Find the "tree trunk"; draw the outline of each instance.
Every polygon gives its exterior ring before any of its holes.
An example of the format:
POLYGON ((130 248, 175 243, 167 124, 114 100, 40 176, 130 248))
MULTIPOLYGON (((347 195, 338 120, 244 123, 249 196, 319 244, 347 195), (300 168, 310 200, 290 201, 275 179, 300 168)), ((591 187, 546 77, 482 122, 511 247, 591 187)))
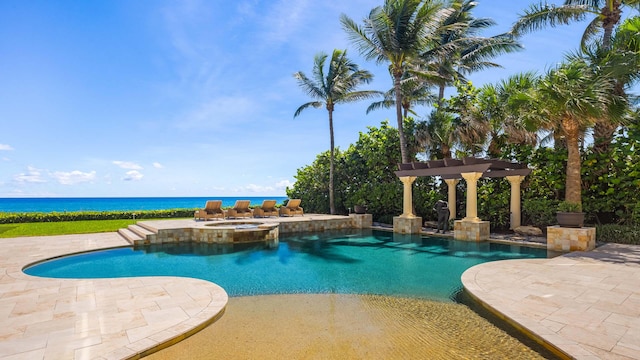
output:
POLYGON ((328 106, 329 118, 330 140, 330 162, 329 185, 329 198, 330 214, 335 214, 334 195, 334 135, 332 114, 333 112, 333 106, 328 106))
POLYGON ((607 153, 610 147, 613 140, 614 134, 618 126, 605 119, 601 119, 594 124, 593 130, 594 146, 593 148, 595 153, 601 153, 599 154, 607 153))
MULTIPOLYGON (((601 14, 603 17, 602 25, 603 29, 603 34, 602 45, 605 50, 610 50, 613 30, 620 20, 621 18, 621 2, 618 0, 612 0, 610 9, 609 6, 608 1, 605 2, 605 6, 601 9, 601 14)), ((610 147, 613 140, 613 136, 618 124, 612 124, 608 118, 598 119, 593 129, 594 145, 594 152, 599 153, 606 153, 610 147)), ((624 91, 623 86, 616 81, 615 91, 616 95, 624 96, 624 91)))
POLYGON ((442 154, 444 159, 451 159, 452 157, 451 151, 449 146, 442 144, 441 146, 442 154))
POLYGON ((402 72, 394 71, 394 86, 396 98, 396 109, 397 121, 399 136, 400 143, 401 157, 402 163, 409 163, 409 157, 408 159, 407 149, 403 126, 402 105, 402 99, 401 82, 402 72))
POLYGON ((444 84, 440 84, 439 87, 438 102, 437 102, 439 106, 441 106, 443 102, 445 89, 445 85, 444 84))
POLYGON ((568 154, 567 160, 565 190, 565 199, 567 202, 581 204, 581 167, 579 143, 579 138, 580 132, 579 127, 576 121, 569 117, 567 117, 562 120, 562 126, 565 136, 568 154))
POLYGON ((605 6, 601 10, 603 33, 603 38, 602 45, 605 51, 611 49, 611 41, 614 27, 620 22, 622 12, 620 6, 621 8, 621 0, 611 0, 611 7, 609 7, 609 1, 605 1, 605 6))

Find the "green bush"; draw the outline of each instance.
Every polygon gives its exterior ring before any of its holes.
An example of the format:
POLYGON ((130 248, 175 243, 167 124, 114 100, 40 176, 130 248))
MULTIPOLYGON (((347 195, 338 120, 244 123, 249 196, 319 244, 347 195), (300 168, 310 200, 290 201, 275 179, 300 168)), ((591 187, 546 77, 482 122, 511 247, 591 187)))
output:
POLYGON ((630 226, 614 224, 596 225, 596 240, 600 242, 640 245, 640 226, 636 225, 634 226, 630 226))
POLYGON ((531 225, 542 229, 546 229, 546 227, 557 223, 556 216, 556 210, 558 205, 558 201, 540 198, 538 199, 524 199, 522 206, 523 211, 522 214, 523 218, 522 224, 527 225, 531 225))
POLYGON ((580 203, 573 203, 566 201, 561 201, 558 205, 557 211, 561 212, 565 212, 578 213, 582 212, 582 207, 580 203))
POLYGON ((134 211, 102 211, 56 212, 45 213, 37 212, 9 213, 0 213, 0 224, 22 223, 45 222, 79 221, 82 220, 105 220, 128 219, 174 218, 192 217, 195 209, 171 209, 169 210, 156 210, 134 211))

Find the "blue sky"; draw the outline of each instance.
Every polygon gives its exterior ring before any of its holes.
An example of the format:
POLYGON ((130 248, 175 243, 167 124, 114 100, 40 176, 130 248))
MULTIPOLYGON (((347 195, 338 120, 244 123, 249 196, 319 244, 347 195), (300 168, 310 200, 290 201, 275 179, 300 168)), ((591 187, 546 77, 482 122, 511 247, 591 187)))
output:
MULTIPOLYGON (((317 154, 329 149, 327 110, 310 108, 294 119, 293 114, 298 106, 310 100, 299 88, 292 74, 298 70, 310 74, 314 55, 321 50, 329 54, 334 48, 347 49, 351 58, 376 75, 374 82, 365 88, 386 91, 392 84, 385 66, 362 60, 338 22, 341 12, 360 22, 370 9, 381 4, 382 0, 307 0, 169 1, 155 0, 39 1, 4 0, 0 2, 0 197, 187 196, 284 196, 286 186, 293 184, 296 170, 313 162, 317 154)), ((526 70, 542 71, 560 61, 565 53, 577 48, 583 28, 580 24, 527 35, 522 40, 527 50, 496 59, 505 67, 469 76, 476 86, 526 70)), ((392 110, 365 113, 368 102, 337 106, 334 116, 336 145, 344 149, 358 138, 358 133, 394 117, 392 110)), ((499 24, 485 33, 486 37, 507 30, 530 1, 480 0, 474 16, 493 18, 499 24)))

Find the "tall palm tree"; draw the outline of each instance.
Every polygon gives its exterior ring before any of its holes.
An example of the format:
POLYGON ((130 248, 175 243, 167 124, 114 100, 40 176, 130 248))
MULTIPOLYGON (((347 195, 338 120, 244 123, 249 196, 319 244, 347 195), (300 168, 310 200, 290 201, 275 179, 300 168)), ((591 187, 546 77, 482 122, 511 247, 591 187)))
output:
POLYGON ((502 54, 521 50, 522 46, 518 42, 511 34, 502 34, 491 37, 478 36, 480 32, 496 24, 491 18, 475 18, 472 14, 473 9, 477 6, 477 2, 472 0, 453 0, 450 4, 451 13, 444 17, 429 46, 428 50, 421 54, 423 65, 429 72, 423 78, 428 82, 434 84, 439 88, 438 95, 438 102, 442 104, 445 88, 451 85, 457 80, 464 81, 465 75, 488 68, 501 67, 490 60, 502 54), (438 74, 433 78, 432 73, 438 74))
MULTIPOLYGON (((558 25, 565 25, 575 21, 584 21, 590 16, 594 16, 585 29, 581 42, 582 48, 586 49, 590 42, 602 31, 602 37, 598 42, 606 53, 611 50, 614 30, 622 18, 622 11, 625 6, 640 12, 640 0, 565 0, 563 5, 556 6, 545 3, 534 4, 530 6, 513 26, 511 31, 515 36, 541 29, 548 25, 554 27, 558 25)), ((617 125, 605 117, 597 121, 594 127, 594 138, 600 144, 595 151, 605 151, 611 142, 617 125)))
POLYGON ((549 70, 540 80, 530 95, 532 106, 528 109, 536 109, 525 114, 529 119, 537 122, 544 128, 560 132, 565 139, 568 153, 566 172, 565 201, 581 205, 581 183, 580 140, 586 129, 592 126, 598 118, 610 111, 612 102, 621 101, 613 92, 614 83, 611 78, 594 72, 592 68, 584 61, 577 58, 562 64, 556 68, 549 70))
POLYGON ((294 119, 304 110, 310 107, 319 108, 324 105, 328 112, 330 137, 330 163, 329 186, 329 197, 330 213, 335 215, 334 192, 334 138, 333 113, 336 104, 358 101, 381 95, 379 91, 355 91, 360 85, 369 83, 374 76, 366 70, 360 70, 358 65, 348 59, 346 51, 335 49, 326 69, 327 54, 319 53, 314 57, 314 65, 311 79, 302 72, 297 72, 293 75, 298 81, 299 86, 311 97, 317 100, 302 104, 294 113, 294 119))
POLYGON ((351 41, 356 45, 363 56, 368 60, 375 60, 379 63, 388 62, 394 86, 396 112, 402 162, 406 163, 410 162, 403 126, 401 81, 410 64, 425 48, 431 35, 439 23, 439 16, 442 5, 439 1, 427 0, 385 0, 384 5, 375 7, 363 21, 364 25, 360 26, 343 13, 340 20, 351 41))
MULTIPOLYGON (((433 104, 436 99, 430 91, 422 82, 416 81, 416 79, 411 78, 403 80, 401 83, 402 93, 402 101, 403 117, 404 119, 411 113, 415 115, 417 114, 411 109, 415 106, 420 105, 424 106, 433 104)), ((366 113, 383 108, 388 108, 395 107, 396 99, 395 92, 395 88, 393 88, 384 93, 384 99, 379 101, 374 102, 367 108, 366 113)))

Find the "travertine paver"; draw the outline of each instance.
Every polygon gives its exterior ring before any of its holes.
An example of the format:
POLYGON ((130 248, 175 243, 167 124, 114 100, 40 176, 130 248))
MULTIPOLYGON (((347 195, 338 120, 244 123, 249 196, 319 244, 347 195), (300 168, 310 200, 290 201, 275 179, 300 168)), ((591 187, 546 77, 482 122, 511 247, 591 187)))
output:
POLYGON ((462 275, 463 286, 475 297, 493 309, 566 354, 577 359, 640 359, 640 246, 608 244, 590 252, 577 252, 550 259, 514 260, 485 263, 471 268, 462 275))
POLYGON ((188 278, 166 277, 151 277, 81 280, 40 278, 23 274, 22 269, 28 264, 55 256, 96 249, 129 245, 126 241, 115 233, 0 239, 0 359, 122 359, 134 356, 164 343, 180 338, 213 320, 223 312, 228 299, 226 292, 221 287, 206 281, 188 278))

